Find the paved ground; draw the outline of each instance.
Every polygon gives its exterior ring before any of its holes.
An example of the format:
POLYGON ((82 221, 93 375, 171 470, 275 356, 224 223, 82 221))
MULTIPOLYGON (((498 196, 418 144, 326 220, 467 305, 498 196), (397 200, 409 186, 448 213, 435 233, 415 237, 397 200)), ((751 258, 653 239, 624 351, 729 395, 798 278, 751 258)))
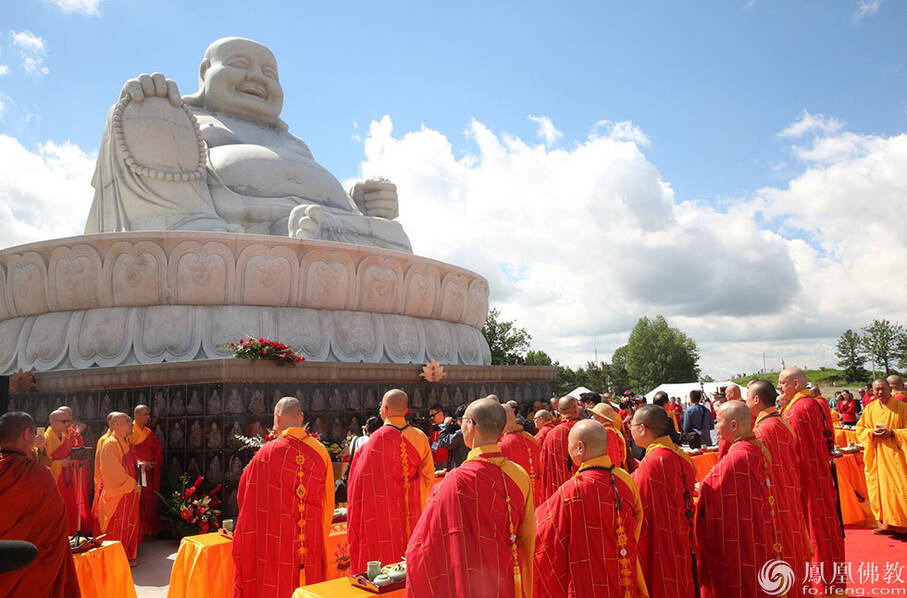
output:
POLYGON ((138 552, 139 565, 132 569, 133 576, 138 598, 166 598, 170 574, 179 544, 178 541, 168 540, 158 540, 146 539, 140 546, 138 552))

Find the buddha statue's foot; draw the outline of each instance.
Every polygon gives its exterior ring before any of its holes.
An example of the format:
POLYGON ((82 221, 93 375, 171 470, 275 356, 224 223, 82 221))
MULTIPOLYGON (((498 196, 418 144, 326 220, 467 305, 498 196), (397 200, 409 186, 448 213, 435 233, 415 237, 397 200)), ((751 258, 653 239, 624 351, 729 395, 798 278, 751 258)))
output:
POLYGON ((321 238, 321 231, 324 214, 321 207, 314 205, 301 205, 294 208, 290 213, 288 221, 288 233, 290 238, 308 239, 315 240, 321 238))

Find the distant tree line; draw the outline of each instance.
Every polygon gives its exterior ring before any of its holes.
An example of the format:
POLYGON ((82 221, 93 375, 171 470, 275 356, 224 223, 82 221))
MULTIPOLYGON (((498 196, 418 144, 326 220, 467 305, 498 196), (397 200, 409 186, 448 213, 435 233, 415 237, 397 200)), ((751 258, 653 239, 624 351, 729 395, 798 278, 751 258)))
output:
POLYGON ((861 334, 849 328, 837 339, 836 352, 838 366, 844 369, 846 380, 851 381, 865 381, 871 376, 864 366, 871 361, 873 373, 878 370, 884 372, 885 377, 894 372, 894 363, 901 369, 907 369, 907 333, 902 325, 882 318, 861 329, 861 334))

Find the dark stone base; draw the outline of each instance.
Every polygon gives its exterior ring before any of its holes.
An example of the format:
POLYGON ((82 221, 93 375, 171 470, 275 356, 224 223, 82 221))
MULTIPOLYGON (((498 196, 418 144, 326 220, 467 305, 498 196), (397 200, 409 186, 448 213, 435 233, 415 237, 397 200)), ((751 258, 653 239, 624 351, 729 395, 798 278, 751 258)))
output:
POLYGON ((38 393, 10 395, 9 410, 23 410, 33 415, 39 426, 47 426, 49 413, 63 404, 72 407, 76 419, 86 423, 85 441, 91 447, 106 429, 106 415, 113 410, 132 414, 135 405, 148 404, 152 411, 151 427, 164 447, 163 491, 177 485, 181 474, 188 471, 191 481, 203 474, 210 485, 224 483, 225 516, 236 514, 236 487, 240 474, 253 452, 242 449, 234 434, 253 436, 272 426, 273 405, 283 396, 294 396, 301 401, 311 430, 341 443, 349 431, 357 436, 366 418, 376 414, 384 391, 397 387, 408 393, 415 424, 427 422, 428 406, 437 402, 452 412, 457 406, 491 394, 526 405, 536 400, 547 401, 551 396, 555 367, 447 366, 447 378, 438 384, 420 381, 421 367, 384 364, 348 364, 332 362, 307 362, 294 366, 279 366, 273 363, 223 359, 36 374, 38 393))

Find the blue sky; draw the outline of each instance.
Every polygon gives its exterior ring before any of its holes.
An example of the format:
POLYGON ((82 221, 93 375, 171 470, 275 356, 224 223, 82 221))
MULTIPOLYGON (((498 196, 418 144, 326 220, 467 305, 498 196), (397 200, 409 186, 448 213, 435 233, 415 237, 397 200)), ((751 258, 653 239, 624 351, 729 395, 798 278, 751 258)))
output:
MULTIPOLYGON (((849 210, 858 198, 880 202, 880 208, 903 211, 906 183, 882 170, 867 175, 868 165, 886 161, 907 172, 901 149, 907 124, 906 3, 892 1, 554 2, 142 2, 135 0, 24 0, 0 5, 0 95, 0 133, 23 160, 38 160, 51 171, 64 162, 63 180, 91 200, 86 181, 108 109, 126 78, 159 69, 187 94, 196 90, 198 66, 206 45, 220 36, 241 35, 266 43, 277 57, 285 96, 283 119, 341 181, 382 171, 401 184, 401 217, 419 253, 458 262, 490 278, 494 302, 532 331, 540 347, 577 364, 590 356, 594 338, 601 354, 621 344, 637 316, 664 313, 703 343, 706 370, 718 374, 746 371, 769 342, 792 363, 833 362, 830 346, 842 327, 863 326, 873 317, 907 318, 902 309, 870 296, 863 304, 820 304, 806 292, 818 285, 855 284, 900 263, 902 242, 883 265, 852 252, 860 236, 838 246, 828 240, 861 223, 849 210), (535 259, 531 243, 512 253, 487 249, 496 259, 435 241, 431 215, 444 212, 447 192, 479 198, 467 209, 487 220, 514 208, 542 212, 563 193, 595 217, 568 221, 576 228, 588 227, 577 244, 601 237, 615 245, 632 244, 642 252, 564 253, 560 269, 587 255, 605 269, 569 283, 595 289, 605 279, 626 287, 612 306, 577 303, 558 292, 558 263, 535 259), (510 198, 507 184, 479 186, 490 179, 506 181, 527 164, 546 174, 544 198, 527 186, 510 198), (663 240, 676 245, 681 268, 658 272, 663 240), (664 289, 658 283, 679 271, 690 272, 690 289, 664 289), (513 171, 490 167, 496 144, 501 145, 513 171), (454 191, 423 183, 430 174, 463 186, 454 191), (626 228, 609 228, 626 210, 640 221, 626 228), (21 54, 25 31, 43 45, 21 54), (851 184, 865 195, 828 199, 851 184), (734 359, 724 350, 732 344, 750 357, 734 359), (429 150, 442 151, 433 166, 422 163, 429 150), (715 253, 732 254, 733 263, 709 260, 715 253), (653 270, 652 279, 636 279, 631 272, 653 270), (683 239, 704 238, 705 252, 683 239), (568 321, 551 317, 553 311, 573 314, 568 321), (574 182, 586 176, 596 182, 588 188, 574 182), (767 290, 777 280, 791 292, 767 290), (783 295, 783 302, 748 300, 783 295), (739 283, 739 294, 720 291, 739 283), (699 302, 698 293, 718 298, 699 302)), ((42 211, 21 199, 36 191, 7 186, 0 171, 0 204, 35 231, 65 231, 65 225, 41 228, 42 211)), ((520 228, 486 229, 485 236, 563 237, 572 229, 549 227, 550 215, 531 222, 521 218, 520 228)), ((24 237, 4 234, 0 223, 0 247, 24 237)), ((537 248, 547 255, 560 254, 561 244, 537 248)))

